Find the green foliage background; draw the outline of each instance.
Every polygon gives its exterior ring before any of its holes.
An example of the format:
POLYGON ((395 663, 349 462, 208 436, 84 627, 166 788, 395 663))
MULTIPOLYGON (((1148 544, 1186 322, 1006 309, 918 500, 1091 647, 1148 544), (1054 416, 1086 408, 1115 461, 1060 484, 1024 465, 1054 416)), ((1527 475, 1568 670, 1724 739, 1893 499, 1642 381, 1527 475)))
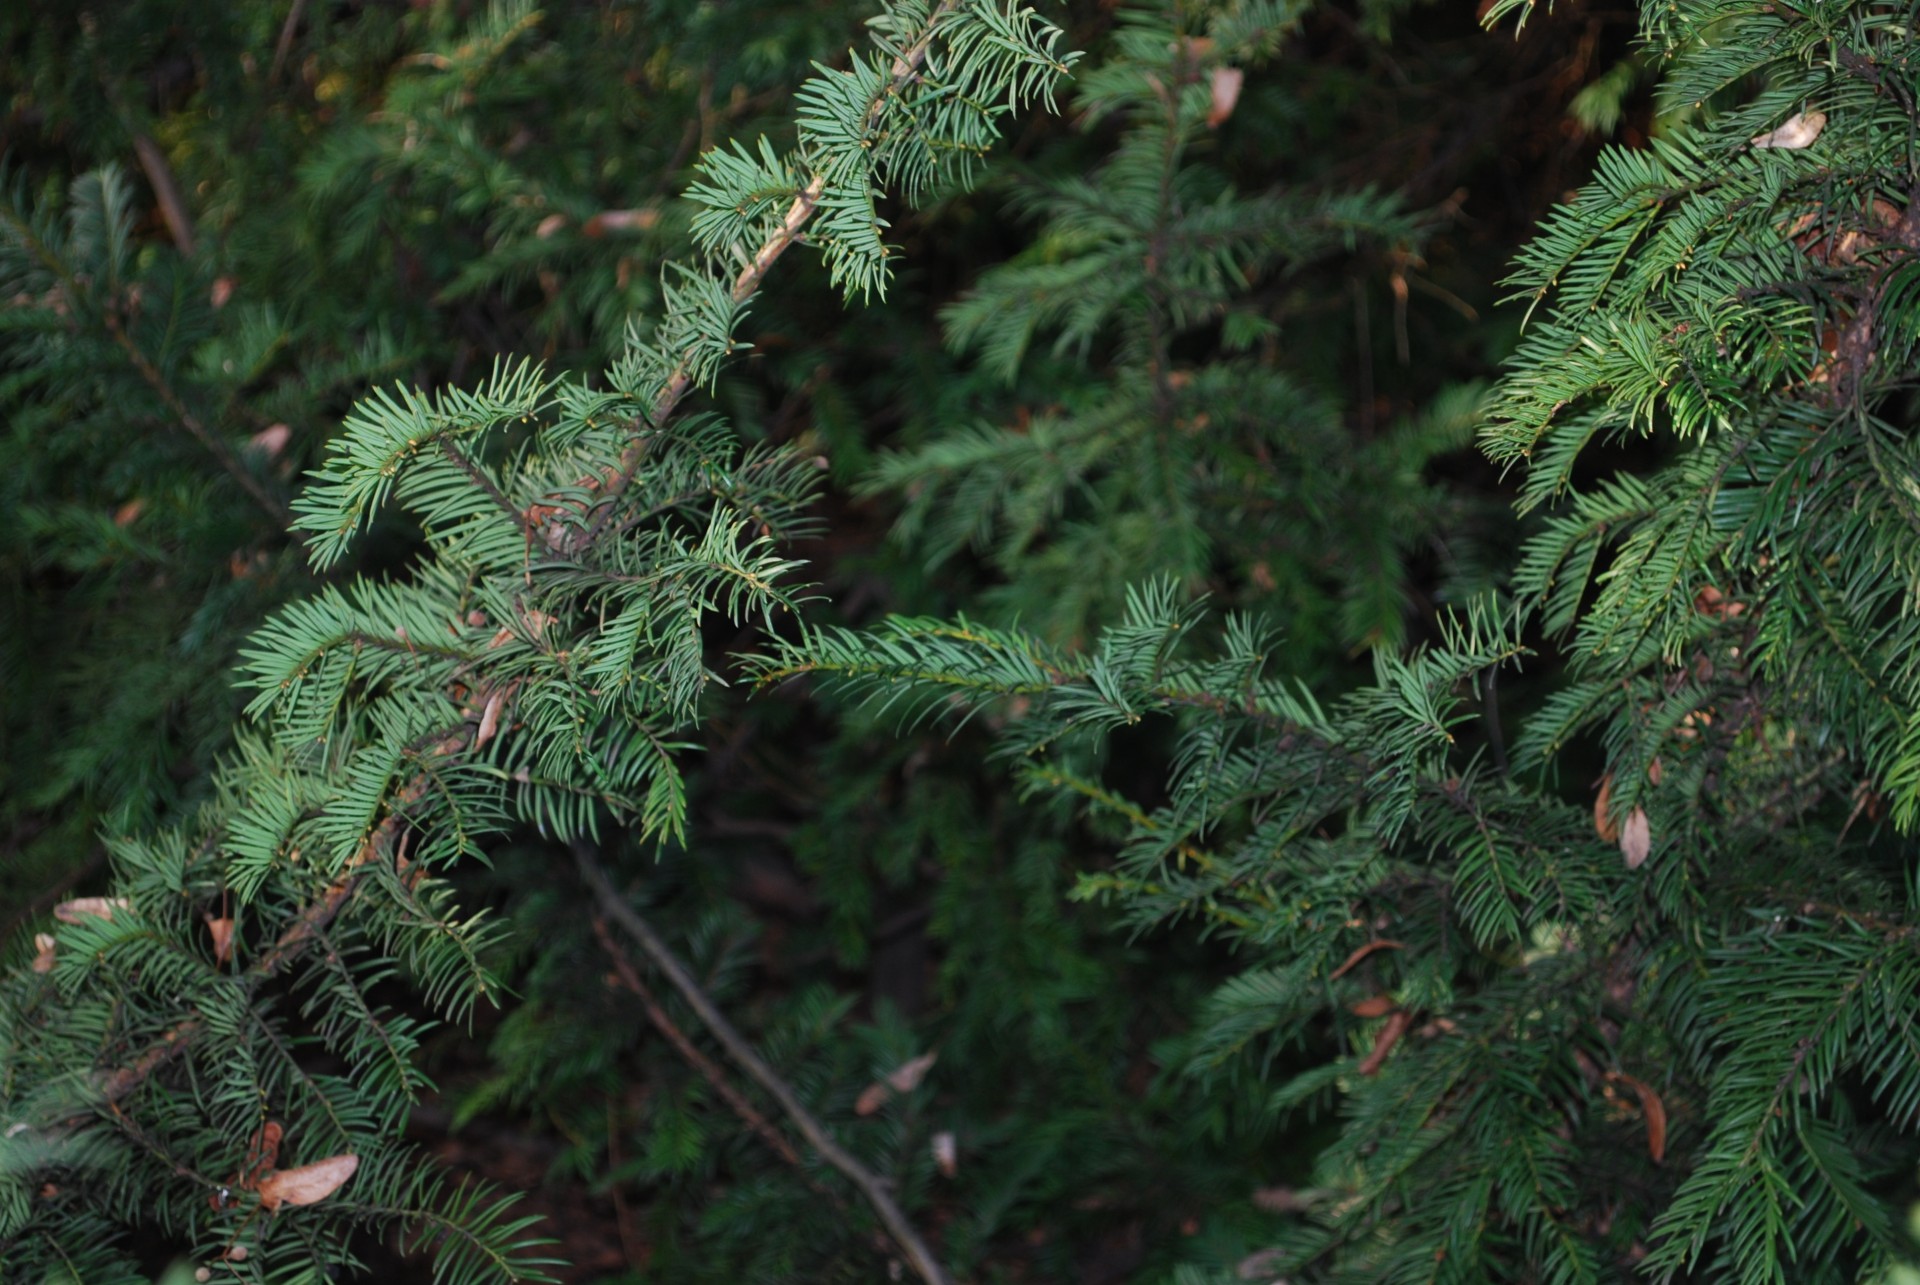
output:
POLYGON ((697 1015, 650 970, 659 1019, 624 988, 571 852, 592 853, 842 1146, 885 1181, 955 1278, 986 1281, 1902 1280, 1920 1079, 1910 843, 1920 759, 1914 664, 1915 104, 1910 15, 1878 4, 1501 5, 1483 16, 1400 2, 892 6, 791 3, 17 5, 1 15, 0 319, 0 894, 15 964, 0 1007, 0 1278, 305 1280, 357 1263, 384 1280, 871 1280, 904 1262, 844 1176, 803 1145, 783 1160, 664 1025, 725 1062, 697 1015), (284 1167, 351 1150, 356 1177, 312 1208, 263 1210, 252 1171, 266 1120, 285 1128, 284 1167), (1813 147, 1754 148, 1750 139, 1819 110, 1813 147), (925 1080, 875 1100, 870 1084, 932 1052, 925 1080))

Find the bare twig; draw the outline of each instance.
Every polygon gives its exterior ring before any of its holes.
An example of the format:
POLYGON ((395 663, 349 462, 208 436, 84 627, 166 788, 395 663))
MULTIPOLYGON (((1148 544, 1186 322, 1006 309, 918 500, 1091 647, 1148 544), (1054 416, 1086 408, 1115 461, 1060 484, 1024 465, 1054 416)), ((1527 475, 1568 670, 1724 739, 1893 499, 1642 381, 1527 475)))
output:
POLYGON ((194 255, 196 246, 191 217, 170 165, 164 153, 150 135, 135 131, 132 140, 137 158, 155 195, 162 216, 176 247, 182 254, 190 257, 194 255))
POLYGON ((727 1079, 724 1071, 702 1052, 668 1015, 651 988, 647 986, 610 933, 603 915, 595 915, 592 922, 596 937, 614 965, 615 973, 623 986, 638 998, 649 1019, 688 1064, 701 1074, 732 1111, 785 1161, 797 1169, 804 1169, 803 1161, 788 1139, 775 1128, 727 1079))
POLYGON ((290 53, 306 0, 293 0, 279 34, 272 63, 267 78, 267 85, 271 86, 277 83, 290 53))
POLYGON ((701 1019, 731 1059, 770 1095, 817 1154, 855 1185, 927 1285, 948 1285, 949 1276, 893 1198, 887 1184, 845 1150, 788 1085, 754 1050, 660 937, 615 888, 588 845, 577 841, 572 847, 581 875, 604 913, 623 929, 701 1019))

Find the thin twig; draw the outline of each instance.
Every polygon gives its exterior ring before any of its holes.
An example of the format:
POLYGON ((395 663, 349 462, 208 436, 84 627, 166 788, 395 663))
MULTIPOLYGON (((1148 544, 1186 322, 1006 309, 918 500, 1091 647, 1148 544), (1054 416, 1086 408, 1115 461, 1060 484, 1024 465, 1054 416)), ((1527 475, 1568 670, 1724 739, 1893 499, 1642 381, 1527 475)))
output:
POLYGON ((283 529, 290 524, 292 515, 286 503, 266 489, 224 439, 215 433, 191 411, 159 370, 130 338, 113 307, 102 308, 104 324, 135 370, 174 415, 182 427, 213 456, 218 463, 236 480, 261 509, 283 529))
POLYGON ((596 937, 614 965, 615 973, 622 985, 638 998, 649 1019, 688 1064, 703 1076, 732 1111, 785 1161, 797 1169, 804 1169, 802 1158, 787 1139, 727 1079, 724 1071, 702 1052, 668 1015, 651 988, 647 986, 608 930, 604 916, 594 915, 592 922, 596 937))
POLYGON ((267 78, 268 87, 277 83, 291 50, 298 25, 307 0, 293 0, 279 34, 272 63, 267 78))
POLYGON ((576 841, 572 848, 582 877, 603 911, 629 935, 701 1019, 732 1060, 773 1098, 815 1152, 856 1186, 927 1285, 948 1285, 949 1276, 893 1198, 887 1184, 841 1147, 824 1125, 807 1109, 790 1086, 759 1056, 655 931, 617 891, 587 844, 576 841))
POLYGON ((135 131, 132 140, 137 158, 152 188, 172 240, 182 255, 191 257, 197 252, 191 217, 170 165, 164 153, 150 135, 135 131))

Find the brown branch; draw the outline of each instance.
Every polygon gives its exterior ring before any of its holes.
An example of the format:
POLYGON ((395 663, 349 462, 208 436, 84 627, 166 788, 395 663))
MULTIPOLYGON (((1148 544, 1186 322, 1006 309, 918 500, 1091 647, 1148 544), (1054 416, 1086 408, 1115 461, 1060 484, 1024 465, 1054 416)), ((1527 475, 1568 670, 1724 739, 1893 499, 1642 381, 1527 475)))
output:
POLYGON ((733 1112, 786 1162, 797 1169, 804 1170, 804 1162, 789 1140, 774 1127, 727 1079, 724 1071, 702 1052, 668 1015, 654 993, 641 978, 608 929, 604 916, 594 915, 592 922, 596 938, 612 962, 620 983, 638 998, 649 1019, 688 1064, 700 1073, 733 1112))
MULTIPOLYGON (((433 776, 422 771, 395 795, 387 815, 373 828, 340 872, 247 970, 249 982, 256 985, 270 978, 313 944, 340 913, 358 887, 366 866, 393 850, 408 822, 407 812, 427 796, 433 776)), ((132 1061, 95 1080, 93 1105, 117 1103, 191 1047, 205 1029, 203 1020, 196 1016, 173 1025, 132 1061)), ((465 749, 469 732, 464 724, 425 749, 426 757, 444 757, 465 749)))
POLYGON ((291 50, 306 0, 293 0, 278 36, 273 60, 268 73, 267 83, 269 87, 277 83, 291 50))
POLYGON ((577 841, 572 847, 582 877, 606 916, 618 923, 706 1025, 730 1058, 771 1096, 816 1153, 856 1186, 926 1285, 947 1285, 950 1278, 893 1198, 887 1184, 841 1147, 825 1126, 802 1103, 792 1088, 762 1059, 650 925, 622 898, 589 848, 577 841))
POLYGON ((132 140, 137 159, 155 195, 163 220, 176 247, 183 255, 190 257, 197 252, 191 217, 165 153, 150 136, 142 132, 134 132, 132 140))

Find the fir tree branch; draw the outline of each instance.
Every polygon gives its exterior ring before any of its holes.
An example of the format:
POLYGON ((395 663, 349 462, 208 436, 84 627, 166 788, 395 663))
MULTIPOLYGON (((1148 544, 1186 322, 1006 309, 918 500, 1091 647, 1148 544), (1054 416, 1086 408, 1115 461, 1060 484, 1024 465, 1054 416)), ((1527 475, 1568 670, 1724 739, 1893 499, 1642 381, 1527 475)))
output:
MULTIPOLYGON (((770 268, 798 238, 814 215, 828 183, 825 171, 817 172, 795 198, 779 226, 762 243, 732 282, 731 297, 738 305, 755 295, 770 268)), ((918 39, 894 59, 890 84, 868 107, 867 120, 869 131, 882 120, 886 99, 906 89, 916 78, 943 19, 960 8, 963 0, 945 0, 929 15, 918 39)), ((615 512, 618 500, 631 484, 646 454, 646 438, 637 436, 622 452, 616 477, 606 486, 599 510, 572 544, 576 553, 594 544, 615 512)), ((684 353, 656 396, 648 423, 639 427, 659 428, 671 415, 692 387, 694 364, 692 353, 684 353)))
POLYGON ((587 844, 576 841, 572 847, 581 876, 605 914, 620 925, 689 1004, 736 1063, 771 1095, 816 1152, 856 1186, 927 1285, 947 1285, 949 1276, 893 1198, 886 1183, 847 1152, 800 1100, 792 1088, 753 1049, 654 930, 621 896, 587 844))

